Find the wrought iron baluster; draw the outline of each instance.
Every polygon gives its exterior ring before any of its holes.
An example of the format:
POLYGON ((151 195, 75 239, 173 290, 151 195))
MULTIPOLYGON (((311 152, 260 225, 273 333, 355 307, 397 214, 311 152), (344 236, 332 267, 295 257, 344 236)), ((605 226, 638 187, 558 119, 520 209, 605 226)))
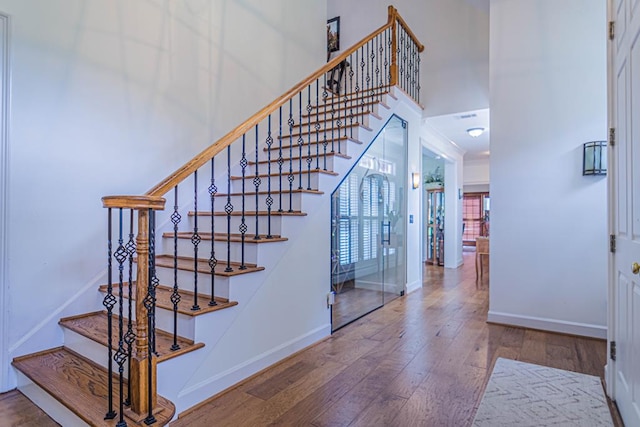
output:
POLYGON ((254 240, 261 240, 259 233, 259 188, 261 184, 261 179, 259 175, 259 126, 257 123, 255 126, 255 170, 255 176, 253 182, 255 189, 255 224, 256 228, 255 233, 254 240))
MULTIPOLYGON (((345 108, 345 115, 348 107, 349 110, 349 116, 352 132, 351 136, 353 137, 354 112, 353 109, 353 102, 345 94, 345 99, 343 107, 345 108)), ((354 89, 354 77, 355 73, 353 67, 350 66, 348 74, 349 76, 350 93, 353 93, 354 89)), ((353 53, 349 57, 349 63, 354 65, 353 58, 353 53)), ((357 75, 356 77, 356 88, 357 86, 357 75)), ((357 91, 356 94, 357 97, 357 91)))
POLYGON ((108 362, 108 407, 104 419, 114 419, 116 415, 113 405, 113 363, 112 358, 113 354, 112 329, 112 311, 117 301, 113 294, 113 288, 112 271, 113 267, 112 258, 112 208, 108 208, 108 241, 107 239, 108 251, 107 292, 103 300, 103 305, 107 310, 107 332, 108 338, 107 342, 108 362))
MULTIPOLYGON (((303 150, 304 140, 302 136, 303 131, 302 128, 302 91, 298 93, 298 128, 299 130, 297 142, 298 142, 299 154, 298 163, 299 171, 298 169, 299 179, 299 185, 298 189, 301 190, 302 188, 302 182, 303 176, 302 172, 303 150)), ((292 198, 292 193, 290 193, 290 198, 292 198)))
POLYGON ((153 412, 153 363, 152 358, 155 351, 155 323, 154 319, 155 311, 155 302, 156 302, 154 282, 156 280, 155 275, 155 212, 151 209, 148 210, 149 220, 149 253, 148 282, 147 293, 143 302, 147 312, 147 322, 149 338, 147 349, 147 372, 148 370, 147 384, 148 414, 144 421, 147 426, 156 422, 153 412))
POLYGON ((294 175, 293 174, 293 129, 294 123, 293 114, 293 110, 292 97, 289 100, 289 117, 288 121, 289 129, 289 172, 288 176, 289 186, 289 208, 288 212, 293 212, 292 207, 292 202, 291 195, 293 188, 294 175))
POLYGON ((420 67, 421 59, 420 54, 418 51, 416 61, 417 65, 416 70, 417 77, 416 96, 416 100, 419 104, 420 102, 420 91, 421 87, 420 76, 420 67))
MULTIPOLYGON (((319 92, 320 80, 316 78, 316 89, 315 110, 315 114, 316 146, 316 169, 320 169, 319 165, 319 161, 320 153, 319 154, 320 140, 319 131, 321 127, 319 120, 319 92)), ((325 158, 325 171, 326 169, 326 156, 325 158)), ((311 120, 311 116, 309 119, 311 120)))
MULTIPOLYGON (((384 45, 383 47, 384 51, 383 74, 383 80, 386 86, 390 86, 390 82, 391 78, 390 76, 389 59, 389 53, 390 43, 389 30, 384 30, 384 45)), ((381 91, 379 98, 379 101, 382 101, 383 93, 385 91, 381 91)))
POLYGON ((279 196, 279 207, 278 212, 283 212, 282 177, 282 172, 284 161, 282 154, 282 105, 279 108, 279 120, 278 153, 278 168, 279 196))
MULTIPOLYGON (((271 192, 271 149, 273 142, 272 132, 271 125, 271 113, 268 117, 268 128, 266 141, 267 149, 267 197, 265 202, 267 207, 267 232, 266 239, 272 239, 273 237, 271 233, 271 218, 272 206, 274 201, 271 192)), ((256 157, 256 165, 258 164, 258 160, 256 157)))
POLYGON ((245 237, 248 227, 247 227, 245 218, 246 212, 245 197, 246 193, 245 186, 246 171, 246 167, 248 163, 246 157, 246 134, 243 134, 242 139, 242 155, 240 163, 241 168, 242 172, 241 187, 241 222, 239 228, 241 235, 241 264, 239 268, 240 270, 244 270, 247 268, 244 261, 244 253, 245 237))
POLYGON ((368 86, 365 85, 365 76, 366 72, 365 71, 366 63, 365 59, 366 53, 366 45, 368 45, 368 41, 361 49, 360 69, 361 79, 361 89, 363 94, 361 97, 357 98, 355 102, 360 104, 360 113, 358 116, 362 115, 363 111, 364 94, 367 93, 368 86))
POLYGON ((171 221, 173 224, 174 229, 173 238, 174 247, 173 278, 173 288, 171 296, 171 301, 173 305, 173 343, 170 350, 174 351, 180 349, 180 347, 177 341, 178 305, 181 299, 179 292, 178 281, 178 227, 181 220, 181 216, 178 210, 179 209, 178 194, 178 187, 177 184, 174 188, 174 210, 171 216, 171 221))
POLYGON ((383 84, 381 80, 381 69, 383 49, 382 47, 381 40, 382 34, 376 37, 375 41, 377 56, 376 54, 375 72, 375 76, 376 84, 378 95, 382 92, 382 88, 383 84))
MULTIPOLYGON (((135 342, 136 336, 133 330, 133 269, 134 257, 136 253, 136 244, 134 236, 134 212, 132 208, 130 212, 129 239, 125 247, 128 255, 128 308, 127 331, 125 335, 125 340, 127 348, 128 372, 131 372, 131 363, 133 344, 135 342)), ((127 399, 125 401, 125 405, 129 406, 131 403, 131 382, 128 381, 127 399)))
POLYGON ((196 170, 193 175, 194 177, 194 226, 193 233, 191 238, 191 242, 193 246, 194 250, 194 301, 191 310, 196 311, 200 310, 200 307, 198 303, 198 248, 201 241, 201 237, 198 231, 198 193, 197 189, 198 179, 198 171, 196 170))
MULTIPOLYGON (((307 189, 311 191, 311 165, 312 161, 311 152, 311 113, 312 109, 311 100, 311 85, 308 85, 307 90, 307 95, 308 101, 306 109, 307 109, 307 133, 308 131, 307 158, 306 160, 307 164, 307 172, 308 184, 307 189)), ((316 137, 316 147, 318 142, 316 137)))
POLYGON ((124 419, 124 407, 125 403, 124 390, 124 365, 127 359, 127 354, 124 347, 124 337, 123 332, 124 326, 123 322, 124 308, 124 264, 127 258, 127 252, 124 246, 123 235, 123 209, 119 207, 118 216, 118 246, 114 255, 118 265, 119 276, 118 279, 118 332, 118 347, 113 357, 114 360, 118 366, 119 396, 119 420, 116 427, 125 427, 127 424, 124 419))
MULTIPOLYGON (((323 150, 324 150, 323 154, 325 161, 325 171, 326 169, 326 162, 328 142, 327 135, 327 125, 328 127, 327 118, 327 101, 328 93, 326 88, 327 86, 326 77, 325 73, 324 79, 324 83, 322 95, 323 103, 324 130, 323 131, 323 150)), ((333 153, 333 143, 331 152, 333 153)))
POLYGON ((211 183, 208 189, 210 197, 211 209, 211 251, 209 261, 209 265, 211 272, 211 287, 210 300, 208 304, 210 306, 216 306, 217 304, 215 297, 215 269, 218 262, 215 255, 215 200, 218 190, 215 181, 215 158, 211 158, 211 183))
POLYGON ((227 200, 224 208, 226 213, 227 221, 227 265, 224 272, 231 272, 234 270, 231 266, 231 217, 233 210, 233 206, 231 202, 231 148, 229 145, 227 148, 227 200))

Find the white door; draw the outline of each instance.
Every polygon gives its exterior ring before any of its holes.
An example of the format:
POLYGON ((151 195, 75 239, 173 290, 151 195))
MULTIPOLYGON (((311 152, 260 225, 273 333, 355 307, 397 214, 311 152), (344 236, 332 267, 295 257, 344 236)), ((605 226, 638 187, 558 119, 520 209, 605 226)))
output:
POLYGON ((611 256, 610 271, 610 323, 609 340, 615 341, 616 355, 608 367, 608 389, 617 404, 626 426, 640 426, 640 274, 640 266, 634 270, 634 263, 640 264, 640 0, 609 0, 610 19, 615 22, 614 37, 609 43, 610 124, 615 130, 615 143, 609 150, 611 169, 609 173, 610 193, 610 225, 616 240, 616 252, 611 256))

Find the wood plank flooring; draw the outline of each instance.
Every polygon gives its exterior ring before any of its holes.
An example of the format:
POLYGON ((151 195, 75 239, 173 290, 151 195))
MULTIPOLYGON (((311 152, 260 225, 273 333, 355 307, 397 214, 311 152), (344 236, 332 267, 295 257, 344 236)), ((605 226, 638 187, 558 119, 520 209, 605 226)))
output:
MULTIPOLYGON (((488 324, 485 320, 488 308, 488 274, 476 285, 473 252, 464 252, 465 263, 462 268, 451 270, 430 266, 425 269, 424 288, 396 300, 334 333, 331 337, 256 375, 237 387, 181 415, 171 426, 262 426, 270 425, 295 426, 466 426, 471 423, 489 375, 497 357, 505 357, 602 377, 606 356, 605 341, 488 324)), ((623 425, 617 418, 616 426, 623 425)))

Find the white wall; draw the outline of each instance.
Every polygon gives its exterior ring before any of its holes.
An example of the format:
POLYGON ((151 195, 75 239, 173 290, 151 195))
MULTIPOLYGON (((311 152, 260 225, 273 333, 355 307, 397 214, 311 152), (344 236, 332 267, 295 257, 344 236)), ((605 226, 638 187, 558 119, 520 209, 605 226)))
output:
MULTIPOLYGON (((425 116, 434 116, 459 112, 487 108, 489 104, 489 89, 488 85, 489 65, 488 61, 489 49, 488 33, 489 29, 489 18, 486 8, 465 0, 396 0, 393 4, 426 48, 421 57, 421 104, 425 106, 425 116)), ((386 23, 388 1, 376 0, 327 0, 328 7, 327 12, 328 17, 341 16, 341 47, 348 47, 368 34, 386 23), (363 20, 363 10, 367 14, 367 18, 363 20)))
POLYGON ((464 182, 464 186, 466 186, 489 184, 490 180, 490 165, 489 158, 483 159, 465 160, 463 168, 464 182))
MULTIPOLYGON (((3 353, 11 357, 60 344, 62 338, 57 322, 58 316, 96 308, 96 286, 103 280, 106 250, 106 212, 101 206, 100 197, 110 194, 139 194, 150 188, 173 170, 323 64, 326 59, 326 1, 248 0, 225 1, 111 0, 92 1, 66 0, 0 0, 0 11, 12 17, 12 89, 8 189, 8 256, 6 292, 2 310, 8 310, 9 334, 3 353)), ((3 381, 0 391, 11 387, 10 381, 3 381)), ((1 366, 6 375, 9 365, 1 366)))
POLYGON ((607 258, 606 183, 604 178, 581 176, 582 144, 588 141, 606 139, 606 22, 605 0, 492 0, 490 13, 491 161, 491 290, 489 320, 493 321, 604 338, 606 334, 607 258))

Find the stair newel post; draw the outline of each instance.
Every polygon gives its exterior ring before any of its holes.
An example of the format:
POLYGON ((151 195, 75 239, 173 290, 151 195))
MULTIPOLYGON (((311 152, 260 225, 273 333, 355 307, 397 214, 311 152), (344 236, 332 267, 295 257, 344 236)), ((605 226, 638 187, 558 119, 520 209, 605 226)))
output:
POLYGON ((174 248, 173 265, 173 288, 171 297, 171 301, 173 305, 173 343, 170 350, 174 351, 181 349, 177 341, 178 305, 181 299, 179 292, 178 277, 178 228, 181 221, 181 216, 179 212, 178 185, 174 186, 174 209, 171 217, 171 221, 173 225, 173 244, 174 248))
POLYGON ((246 155, 246 134, 242 134, 242 156, 240 161, 242 177, 241 182, 241 223, 239 227, 239 230, 241 234, 241 264, 239 268, 241 270, 245 270, 246 268, 244 256, 245 240, 247 229, 245 214, 246 212, 245 199, 246 195, 245 184, 247 160, 246 155))
MULTIPOLYGON (((267 212, 267 232, 266 239, 272 239, 273 237, 271 233, 271 218, 272 206, 274 201, 271 192, 271 148, 274 140, 272 136, 271 121, 271 113, 268 117, 268 128, 266 141, 267 149, 267 196, 266 200, 267 212)), ((256 158, 256 164, 258 164, 258 158, 256 158)))
POLYGON ((107 292, 103 300, 103 304, 107 310, 107 332, 108 342, 107 346, 108 368, 108 407, 104 419, 115 419, 116 413, 113 407, 113 359, 112 324, 113 308, 116 303, 116 299, 113 294, 113 285, 112 236, 112 208, 108 208, 108 224, 107 231, 108 237, 107 241, 108 251, 107 292))
POLYGON ((194 301, 191 310, 196 311, 200 310, 200 307, 198 303, 198 261, 198 250, 201 239, 198 228, 198 171, 196 170, 193 175, 194 177, 194 228, 191 240, 194 250, 194 301))
POLYGON ((227 199, 224 208, 226 214, 227 220, 227 265, 224 271, 227 272, 232 272, 233 270, 230 263, 231 263, 231 215, 233 211, 233 206, 231 202, 231 147, 227 145, 227 199))
POLYGON ((211 251, 209 261, 209 265, 211 272, 211 291, 210 300, 208 304, 210 306, 216 306, 217 304, 215 297, 215 269, 218 262, 215 255, 215 200, 218 189, 215 183, 215 158, 211 158, 211 183, 208 189, 210 195, 211 211, 211 251))
POLYGON ((256 228, 255 233, 254 240, 261 240, 259 232, 259 188, 261 184, 261 179, 259 175, 259 126, 257 123, 255 126, 255 176, 253 182, 255 189, 255 222, 256 228))
POLYGON ((279 118, 278 155, 278 167, 279 173, 278 171, 279 191, 279 205, 278 212, 283 212, 282 185, 282 173, 284 161, 282 154, 282 105, 279 108, 279 118))
MULTIPOLYGON (((307 98, 308 100, 306 108, 307 110, 307 135, 308 133, 307 142, 307 156, 306 160, 307 164, 307 190, 311 190, 311 183, 310 185, 311 177, 311 165, 312 161, 311 152, 311 117, 310 115, 312 110, 311 99, 311 85, 307 85, 307 98)), ((318 142, 316 138, 316 147, 318 142)))
POLYGON ((289 98, 289 116, 288 120, 289 132, 289 171, 287 179, 289 183, 289 195, 290 193, 289 202, 289 207, 288 212, 293 212, 292 207, 291 192, 292 194, 293 188, 294 177, 293 172, 293 128, 294 124, 292 98, 289 98))
POLYGON ((397 10, 392 6, 388 7, 389 20, 392 24, 391 31, 391 49, 390 53, 391 57, 390 78, 390 85, 395 86, 398 82, 398 76, 397 53, 397 10))

